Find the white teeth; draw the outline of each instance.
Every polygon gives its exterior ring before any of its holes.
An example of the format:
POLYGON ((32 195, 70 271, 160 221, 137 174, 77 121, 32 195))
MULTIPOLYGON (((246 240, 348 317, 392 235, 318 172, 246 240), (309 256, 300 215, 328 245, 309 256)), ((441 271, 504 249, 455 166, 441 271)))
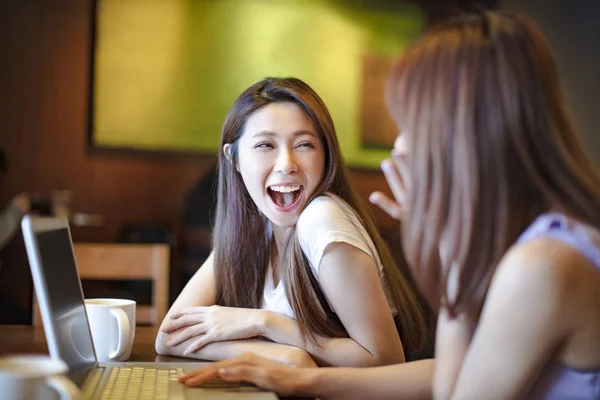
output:
POLYGON ((280 185, 276 186, 271 186, 270 188, 271 190, 283 193, 287 193, 299 190, 301 186, 302 185, 289 185, 285 186, 283 185, 280 185))

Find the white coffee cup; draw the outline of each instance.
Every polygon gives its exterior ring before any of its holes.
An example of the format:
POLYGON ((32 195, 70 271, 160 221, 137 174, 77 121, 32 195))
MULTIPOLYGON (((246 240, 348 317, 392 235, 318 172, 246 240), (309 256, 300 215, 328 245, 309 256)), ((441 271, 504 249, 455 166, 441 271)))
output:
POLYGON ((0 397, 5 400, 30 400, 59 398, 63 400, 78 400, 81 396, 81 392, 75 384, 65 376, 68 370, 66 362, 43 355, 16 355, 0 357, 0 397))
POLYGON ((132 300, 122 299, 86 299, 85 303, 93 341, 97 358, 99 362, 119 361, 125 361, 129 359, 131 352, 135 335, 135 318, 136 302, 132 300))

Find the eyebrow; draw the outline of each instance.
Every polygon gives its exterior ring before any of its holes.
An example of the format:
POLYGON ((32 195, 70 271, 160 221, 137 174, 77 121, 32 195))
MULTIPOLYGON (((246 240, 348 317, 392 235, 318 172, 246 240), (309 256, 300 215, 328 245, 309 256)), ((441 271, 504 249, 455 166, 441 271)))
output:
MULTIPOLYGON (((274 137, 278 135, 274 132, 270 131, 260 131, 253 134, 251 138, 263 137, 261 136, 274 137)), ((318 137, 315 132, 307 130, 301 130, 293 133, 294 138, 299 136, 308 135, 318 138, 318 137)))

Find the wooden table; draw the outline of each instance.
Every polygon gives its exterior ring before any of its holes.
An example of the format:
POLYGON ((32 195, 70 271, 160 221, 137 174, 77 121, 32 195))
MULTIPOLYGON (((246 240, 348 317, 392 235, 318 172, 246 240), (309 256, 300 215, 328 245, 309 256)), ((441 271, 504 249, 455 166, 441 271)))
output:
MULTIPOLYGON (((0 355, 7 354, 40 353, 49 354, 44 332, 43 327, 35 327, 28 325, 0 325, 0 355)), ((157 327, 140 326, 136 328, 136 334, 131 355, 129 361, 176 361, 180 362, 185 361, 198 361, 192 359, 173 357, 158 356, 155 350, 154 344, 157 332, 157 327)))
MULTIPOLYGON (((49 354, 43 327, 34 327, 30 325, 0 325, 0 355, 15 354, 49 354)), ((194 359, 157 355, 155 348, 155 340, 158 327, 137 326, 135 339, 129 361, 140 362, 156 361, 165 362, 192 362, 199 361, 194 359)))

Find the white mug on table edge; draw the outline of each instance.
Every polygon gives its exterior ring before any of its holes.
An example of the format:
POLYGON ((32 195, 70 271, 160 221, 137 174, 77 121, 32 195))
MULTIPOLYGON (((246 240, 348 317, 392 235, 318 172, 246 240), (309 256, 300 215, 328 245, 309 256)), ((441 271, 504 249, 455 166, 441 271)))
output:
POLYGON ((136 301, 125 299, 96 298, 85 300, 86 309, 89 322, 96 355, 99 362, 125 361, 129 359, 131 352, 135 335, 136 305, 136 301))
POLYGON ((0 397, 5 400, 28 400, 47 399, 57 395, 63 400, 78 400, 82 396, 79 388, 64 375, 69 371, 66 363, 59 359, 54 359, 46 355, 32 354, 28 355, 0 356, 0 384, 1 392, 0 397))

